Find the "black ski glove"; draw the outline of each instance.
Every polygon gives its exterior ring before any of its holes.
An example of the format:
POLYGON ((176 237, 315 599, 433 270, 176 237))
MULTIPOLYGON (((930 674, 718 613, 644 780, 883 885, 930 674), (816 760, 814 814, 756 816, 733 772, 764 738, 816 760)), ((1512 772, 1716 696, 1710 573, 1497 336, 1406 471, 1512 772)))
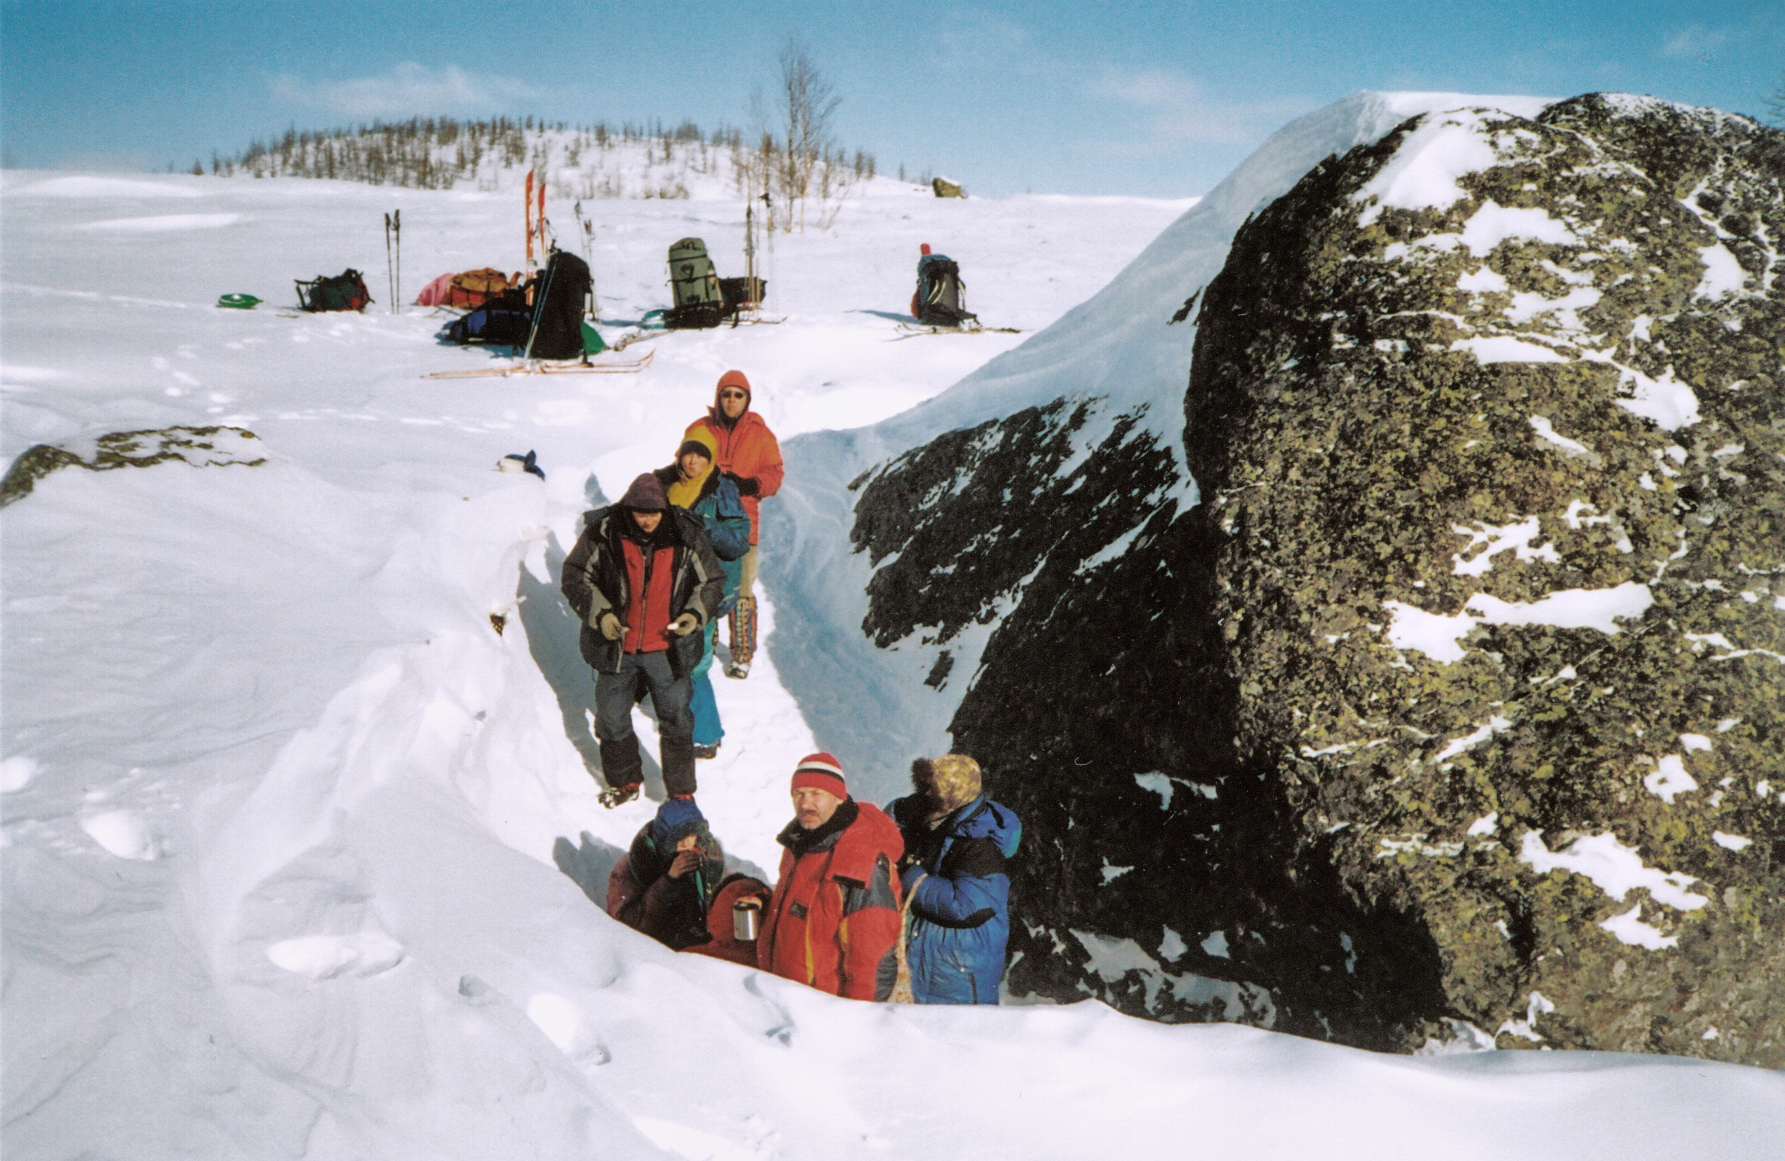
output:
POLYGON ((748 477, 741 477, 727 472, 725 477, 733 482, 741 496, 754 496, 760 494, 760 483, 756 478, 748 477))

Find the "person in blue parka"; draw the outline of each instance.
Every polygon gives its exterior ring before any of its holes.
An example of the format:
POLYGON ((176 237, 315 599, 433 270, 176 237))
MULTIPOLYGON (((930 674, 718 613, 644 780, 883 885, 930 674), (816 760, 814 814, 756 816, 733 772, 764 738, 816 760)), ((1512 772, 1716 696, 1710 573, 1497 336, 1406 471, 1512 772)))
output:
POLYGON ((715 442, 709 430, 695 428, 679 447, 675 462, 655 472, 672 506, 684 508, 700 518, 724 573, 723 602, 704 632, 704 648, 700 662, 692 672, 691 706, 694 717, 693 737, 695 758, 715 759, 724 732, 709 674, 713 662, 719 616, 730 612, 738 598, 745 554, 750 550, 750 520, 734 482, 715 469, 715 442))
POLYGON ((917 1003, 997 1004, 1009 933, 1007 861, 1016 854, 1021 832, 1020 821, 1010 809, 985 797, 979 765, 967 755, 950 754, 934 759, 917 759, 912 766, 914 793, 890 803, 888 811, 903 833, 906 854, 901 863, 903 894, 909 897, 910 921, 907 952, 913 996, 917 1003))

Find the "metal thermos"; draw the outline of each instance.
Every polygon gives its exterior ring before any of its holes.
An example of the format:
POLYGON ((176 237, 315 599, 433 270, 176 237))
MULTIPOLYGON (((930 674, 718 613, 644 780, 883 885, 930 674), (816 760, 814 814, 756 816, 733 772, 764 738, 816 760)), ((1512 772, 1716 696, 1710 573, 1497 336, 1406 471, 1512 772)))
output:
POLYGON ((756 940, 760 926, 760 901, 753 899, 746 899, 735 903, 733 909, 733 937, 740 942, 752 942, 756 940))

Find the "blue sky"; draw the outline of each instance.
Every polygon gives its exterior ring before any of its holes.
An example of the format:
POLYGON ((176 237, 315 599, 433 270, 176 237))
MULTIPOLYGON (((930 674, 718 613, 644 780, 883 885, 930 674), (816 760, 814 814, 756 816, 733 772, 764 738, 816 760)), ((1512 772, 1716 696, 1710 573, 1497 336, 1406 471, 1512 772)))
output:
POLYGON ((1777 0, 1694 2, 1439 0, 1191 2, 869 3, 861 0, 620 4, 435 0, 428 2, 153 2, 0 0, 0 139, 9 165, 148 170, 236 151, 291 127, 319 128, 420 114, 530 114, 577 123, 661 120, 752 126, 751 92, 771 89, 776 52, 790 34, 801 39, 844 97, 833 122, 841 144, 874 152, 882 169, 944 172, 983 194, 1042 192, 1184 196, 1205 192, 1279 124, 1361 88, 1566 96, 1593 90, 1625 90, 1759 115, 1785 76, 1785 4, 1777 0))

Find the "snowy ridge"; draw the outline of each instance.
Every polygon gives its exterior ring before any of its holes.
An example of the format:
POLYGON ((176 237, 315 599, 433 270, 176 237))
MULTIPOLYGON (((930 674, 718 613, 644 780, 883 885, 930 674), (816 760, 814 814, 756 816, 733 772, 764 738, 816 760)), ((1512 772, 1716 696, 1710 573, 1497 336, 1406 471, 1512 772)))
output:
MULTIPOLYGON (((739 130, 720 130, 706 136, 690 122, 676 129, 547 126, 508 120, 465 122, 424 119, 332 132, 289 132, 269 146, 255 143, 238 158, 214 164, 213 175, 365 181, 372 184, 436 190, 519 191, 530 174, 556 199, 707 200, 744 197, 752 185, 761 192, 764 166, 784 167, 786 155, 750 149, 739 130)), ((809 190, 813 202, 833 203, 875 184, 931 193, 927 185, 878 178, 872 157, 838 150, 814 161, 809 190)))

